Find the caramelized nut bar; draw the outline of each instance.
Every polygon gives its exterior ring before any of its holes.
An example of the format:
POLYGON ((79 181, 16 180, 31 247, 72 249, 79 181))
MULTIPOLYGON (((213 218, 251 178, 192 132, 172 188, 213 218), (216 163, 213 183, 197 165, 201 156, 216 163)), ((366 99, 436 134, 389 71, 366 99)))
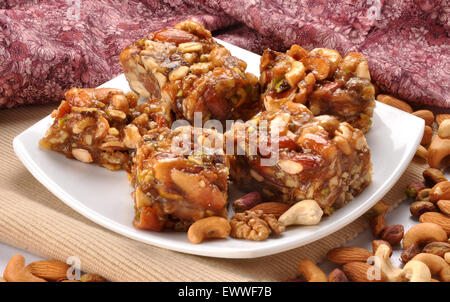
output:
POLYGON ((212 39, 211 33, 200 24, 193 21, 184 21, 170 28, 148 34, 145 38, 130 45, 121 53, 120 60, 126 77, 132 89, 137 93, 146 98, 152 97, 166 101, 174 112, 177 119, 185 119, 193 123, 195 112, 201 112, 203 121, 210 119, 217 119, 223 121, 227 119, 238 119, 247 120, 261 110, 262 105, 260 100, 258 78, 252 74, 245 72, 247 66, 245 62, 231 55, 228 50, 212 39))
POLYGON ((361 53, 352 52, 343 58, 336 50, 321 48, 316 48, 309 52, 298 45, 293 45, 285 54, 271 50, 266 50, 261 58, 260 68, 261 72, 260 83, 263 93, 262 97, 266 109, 275 109, 287 101, 291 101, 305 105, 316 115, 327 114, 335 116, 341 121, 347 122, 365 133, 370 129, 375 103, 375 88, 372 83, 367 61, 361 53))
POLYGON ((233 181, 247 191, 259 190, 265 200, 274 200, 281 201, 291 204, 306 199, 313 199, 317 201, 326 214, 331 214, 336 209, 341 207, 361 192, 371 181, 372 165, 370 161, 370 151, 363 133, 346 122, 341 122, 333 116, 323 115, 314 117, 312 113, 302 104, 287 101, 280 109, 264 111, 245 123, 235 123, 231 129, 225 134, 228 140, 232 137, 238 152, 245 150, 245 155, 232 157, 231 174, 233 181), (258 133, 256 144, 250 142, 251 133, 258 133), (271 157, 276 159, 271 166, 262 161, 271 157), (278 129, 279 135, 274 137, 274 129, 278 129), (251 152, 252 146, 257 146, 256 152, 251 152), (278 157, 272 155, 278 150, 278 157))
POLYGON ((203 133, 195 137, 192 129, 201 129, 188 126, 183 126, 175 129, 161 128, 149 131, 138 144, 133 160, 131 179, 132 184, 135 189, 134 194, 136 216, 134 222, 135 228, 157 231, 168 229, 186 231, 193 222, 209 216, 216 216, 227 217, 227 208, 226 210, 229 167, 229 158, 223 154, 223 135, 213 130, 203 129, 203 133))
POLYGON ((65 93, 65 99, 61 103, 58 109, 53 111, 52 115, 54 122, 39 143, 40 147, 62 153, 69 157, 87 163, 96 163, 111 170, 117 170, 121 168, 128 169, 129 161, 128 151, 136 148, 137 141, 150 129, 157 127, 167 126, 171 123, 170 118, 170 109, 161 101, 155 100, 145 104, 138 104, 138 96, 132 93, 125 94, 121 90, 108 88, 90 89, 84 89, 72 88, 65 93))

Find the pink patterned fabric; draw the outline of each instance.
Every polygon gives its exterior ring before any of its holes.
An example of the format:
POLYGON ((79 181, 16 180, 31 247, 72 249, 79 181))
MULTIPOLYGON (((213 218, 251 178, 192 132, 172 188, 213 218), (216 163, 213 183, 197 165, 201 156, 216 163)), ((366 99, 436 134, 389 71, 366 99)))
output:
POLYGON ((335 48, 344 54, 351 51, 359 51, 366 55, 369 61, 372 77, 382 90, 412 102, 450 108, 450 6, 448 0, 294 0, 127 0, 0 0, 0 108, 11 107, 20 104, 41 103, 60 100, 64 90, 73 86, 84 87, 94 87, 121 73, 118 55, 125 46, 149 32, 168 26, 185 19, 193 19, 202 23, 219 38, 258 53, 269 47, 276 50, 284 50, 295 42, 309 49, 320 47, 335 48))

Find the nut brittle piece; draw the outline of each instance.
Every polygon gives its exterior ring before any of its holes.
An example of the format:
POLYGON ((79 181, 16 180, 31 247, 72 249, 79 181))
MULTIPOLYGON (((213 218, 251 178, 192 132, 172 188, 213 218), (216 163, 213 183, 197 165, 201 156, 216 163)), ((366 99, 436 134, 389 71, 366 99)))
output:
POLYGON ((316 117, 302 104, 287 101, 280 109, 264 111, 245 123, 235 123, 231 129, 225 134, 226 139, 234 139, 237 156, 232 157, 231 173, 233 181, 245 191, 260 191, 264 200, 275 200, 292 204, 307 199, 314 199, 328 216, 332 214, 334 210, 341 207, 361 192, 371 181, 372 165, 370 161, 370 151, 363 133, 346 122, 340 122, 337 118, 325 115, 316 117))
POLYGON ((316 48, 309 52, 298 45, 293 45, 285 54, 271 50, 266 50, 261 58, 260 68, 261 72, 260 83, 262 89, 265 108, 269 110, 278 108, 284 103, 290 101, 306 105, 315 115, 329 114, 337 117, 341 121, 347 122, 365 133, 370 129, 373 112, 375 105, 375 89, 372 83, 366 58, 360 53, 352 52, 343 58, 336 50, 321 48, 316 48))
POLYGON ((160 101, 156 100, 143 104, 138 104, 138 97, 132 93, 126 94, 118 89, 105 88, 93 89, 87 88, 83 89, 73 88, 65 92, 65 98, 60 105, 52 114, 54 121, 52 125, 47 131, 45 137, 40 140, 39 145, 44 149, 48 149, 65 154, 69 158, 73 158, 86 163, 96 163, 108 169, 115 170, 123 168, 128 169, 129 159, 128 152, 136 147, 137 141, 150 129, 170 124, 170 110, 160 101))
POLYGON ((241 119, 246 120, 258 112, 262 107, 259 97, 259 85, 257 77, 252 74, 245 72, 247 66, 245 62, 231 55, 229 51, 213 39, 210 32, 200 24, 193 21, 184 21, 173 27, 150 33, 144 38, 128 46, 120 55, 120 61, 123 67, 125 75, 133 91, 146 98, 161 98, 171 107, 177 119, 185 119, 192 123, 194 119, 194 113, 202 113, 202 122, 211 119, 217 119, 221 121, 228 119, 241 119))
POLYGON ((134 222, 135 228, 157 231, 165 229, 172 229, 186 231, 193 222, 206 217, 215 216, 226 217, 227 192, 228 186, 229 161, 223 150, 223 135, 213 130, 182 126, 173 130, 166 128, 160 128, 149 131, 138 144, 133 160, 131 179, 132 185, 135 189, 133 194, 135 202, 136 217, 134 222))

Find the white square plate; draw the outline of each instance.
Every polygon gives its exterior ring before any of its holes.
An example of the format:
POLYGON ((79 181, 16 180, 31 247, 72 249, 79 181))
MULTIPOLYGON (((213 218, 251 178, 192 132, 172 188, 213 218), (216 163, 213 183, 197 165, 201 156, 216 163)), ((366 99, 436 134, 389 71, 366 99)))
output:
MULTIPOLYGON (((195 246, 189 242, 185 233, 169 232, 149 232, 135 229, 132 225, 134 215, 133 202, 130 194, 132 190, 128 182, 125 171, 112 172, 104 168, 67 159, 62 155, 55 152, 41 150, 38 146, 38 142, 52 122, 52 118, 48 116, 23 132, 14 139, 14 151, 33 176, 66 204, 81 214, 104 227, 130 238, 156 246, 181 252, 214 257, 231 258, 252 258, 274 254, 298 247, 320 239, 342 228, 362 215, 386 194, 404 172, 412 158, 421 139, 424 127, 424 120, 389 106, 377 102, 371 131, 367 134, 367 140, 371 150, 374 172, 373 181, 362 194, 331 216, 323 219, 319 225, 291 227, 279 237, 257 242, 230 238, 222 240, 209 241, 195 246)), ((258 75, 260 56, 224 42, 218 41, 230 50, 232 54, 246 61, 248 65, 248 71, 258 75)), ((106 83, 102 87, 120 88, 126 91, 130 90, 124 74, 106 83)))

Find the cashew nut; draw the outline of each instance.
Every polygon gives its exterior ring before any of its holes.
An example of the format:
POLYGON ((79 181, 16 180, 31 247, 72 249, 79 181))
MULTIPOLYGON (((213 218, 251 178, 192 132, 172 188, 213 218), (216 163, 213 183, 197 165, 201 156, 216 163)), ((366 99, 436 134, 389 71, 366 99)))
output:
POLYGON ((328 279, 325 273, 314 263, 311 260, 307 259, 302 259, 299 264, 298 271, 308 282, 326 282, 329 280, 328 279))
POLYGON ((16 254, 11 258, 6 267, 3 273, 4 279, 9 282, 48 282, 45 280, 37 277, 32 274, 25 266, 25 257, 19 254, 16 254))
POLYGON ((433 168, 438 168, 441 162, 446 156, 450 155, 450 139, 444 139, 438 136, 434 136, 432 140, 430 145, 428 149, 428 158, 427 158, 429 166, 433 168))
POLYGON ((390 256, 391 250, 388 245, 384 244, 381 244, 377 249, 375 253, 375 257, 378 257, 380 261, 380 269, 381 273, 385 280, 389 282, 401 282, 403 279, 403 274, 402 270, 393 266, 390 260, 390 256))
POLYGON ((442 139, 449 138, 450 138, 450 119, 445 119, 447 120, 442 121, 440 125, 439 124, 438 133, 439 137, 444 138, 442 139))
POLYGON ((214 216, 201 219, 193 223, 190 227, 187 234, 188 238, 191 243, 198 244, 202 242, 207 239, 220 238, 224 238, 228 237, 231 231, 231 227, 227 219, 220 217, 214 216))
POLYGON ((286 226, 293 225, 315 225, 319 223, 323 214, 323 212, 321 208, 316 201, 312 200, 304 200, 299 202, 298 202, 287 210, 287 211, 280 216, 279 221, 286 226))
POLYGON ((433 254, 425 253, 421 253, 417 255, 411 260, 413 260, 420 261, 427 265, 432 275, 439 276, 440 276, 441 281, 448 282, 450 282, 450 267, 449 265, 443 258, 433 254))
POLYGON ((431 274, 430 270, 427 265, 420 261, 410 260, 404 267, 402 272, 403 272, 404 279, 405 278, 411 282, 430 282, 431 280, 431 274))
POLYGON ((446 252, 448 253, 445 253, 444 258, 447 263, 450 264, 450 252, 446 252))
POLYGON ((432 223, 420 223, 410 228, 406 233, 403 239, 403 249, 405 250, 409 248, 413 243, 417 243, 418 245, 422 245, 431 242, 437 241, 442 242, 447 240, 447 234, 442 227, 436 224, 432 223))

